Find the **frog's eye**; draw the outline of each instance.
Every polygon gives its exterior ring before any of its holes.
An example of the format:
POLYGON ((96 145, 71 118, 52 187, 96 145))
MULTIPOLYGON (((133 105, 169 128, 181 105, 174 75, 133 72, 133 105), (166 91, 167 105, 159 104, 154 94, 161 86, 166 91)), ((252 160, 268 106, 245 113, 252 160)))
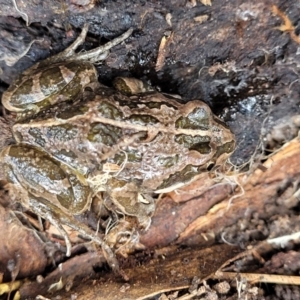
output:
POLYGON ((86 210, 90 203, 91 197, 90 187, 80 180, 73 174, 71 169, 64 165, 60 165, 60 163, 53 159, 48 154, 26 145, 12 145, 5 149, 1 154, 4 164, 8 174, 8 179, 22 186, 28 192, 37 197, 42 197, 57 206, 74 214, 78 214, 86 210))
POLYGON ((87 62, 78 62, 72 61, 65 63, 58 63, 51 65, 46 68, 35 66, 21 74, 15 82, 9 87, 7 91, 3 93, 2 102, 5 108, 11 111, 19 112, 30 111, 36 112, 46 107, 53 105, 58 102, 71 100, 77 97, 87 85, 97 80, 97 73, 93 65, 87 62))

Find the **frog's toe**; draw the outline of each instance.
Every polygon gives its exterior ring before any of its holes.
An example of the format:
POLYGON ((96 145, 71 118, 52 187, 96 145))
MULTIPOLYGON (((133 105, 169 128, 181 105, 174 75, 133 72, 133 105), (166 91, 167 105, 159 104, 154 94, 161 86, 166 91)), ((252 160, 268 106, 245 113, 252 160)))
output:
POLYGON ((132 33, 134 28, 130 28, 124 33, 120 36, 112 40, 104 45, 91 50, 85 52, 79 53, 73 56, 72 59, 79 61, 88 61, 92 63, 95 63, 101 61, 99 60, 103 60, 102 55, 109 51, 110 49, 126 40, 132 33))

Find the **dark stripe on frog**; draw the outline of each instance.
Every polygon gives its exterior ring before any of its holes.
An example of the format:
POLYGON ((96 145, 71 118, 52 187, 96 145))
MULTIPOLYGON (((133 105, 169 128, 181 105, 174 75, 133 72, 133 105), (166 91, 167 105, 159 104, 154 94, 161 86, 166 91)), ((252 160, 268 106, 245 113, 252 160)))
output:
MULTIPOLYGON (((80 72, 87 71, 90 69, 93 70, 93 67, 88 64, 75 62, 65 63, 61 64, 61 63, 48 67, 41 73, 40 84, 40 88, 44 95, 47 96, 54 94, 62 90, 69 84, 74 80, 77 80, 76 84, 80 84, 79 85, 81 89, 81 77, 77 76, 80 72)), ((90 76, 94 77, 89 80, 95 80, 96 77, 91 70, 90 76)))
POLYGON ((102 101, 100 105, 98 106, 98 110, 101 114, 104 117, 115 120, 121 120, 123 117, 123 113, 119 110, 113 105, 112 104, 105 101, 102 101))
POLYGON ((33 127, 28 130, 28 134, 32 136, 35 140, 35 143, 43 147, 45 146, 46 142, 47 141, 43 138, 43 134, 40 129, 36 128, 33 127))
POLYGON ((68 105, 65 109, 65 110, 60 112, 56 114, 56 117, 59 119, 63 119, 65 120, 73 118, 74 116, 83 115, 90 109, 87 106, 83 106, 81 103, 80 105, 76 105, 74 106, 68 105))
POLYGON ((180 144, 181 144, 186 148, 190 150, 195 150, 201 153, 202 154, 209 154, 211 151, 210 143, 211 139, 209 136, 200 136, 198 135, 194 136, 181 134, 175 136, 175 141, 180 144))
POLYGON ((129 107, 131 109, 137 108, 137 103, 136 103, 129 98, 127 98, 127 102, 125 99, 124 101, 124 97, 126 99, 124 95, 120 94, 120 98, 118 94, 116 94, 113 96, 113 100, 118 103, 121 107, 124 106, 129 107))
POLYGON ((59 150, 61 151, 57 151, 53 152, 55 157, 59 158, 60 161, 63 161, 69 163, 70 158, 71 159, 73 160, 77 158, 77 155, 73 152, 69 150, 63 149, 59 150))
MULTIPOLYGON (((73 79, 76 74, 74 71, 70 70, 68 73, 68 81, 66 81, 59 66, 55 64, 52 68, 51 66, 42 72, 40 79, 40 88, 43 94, 47 97, 50 95, 55 94, 59 92, 64 89, 65 86, 73 79)), ((68 66, 66 66, 66 69, 68 69, 68 66)))
POLYGON ((134 114, 124 119, 125 123, 126 121, 130 121, 130 123, 145 126, 156 124, 160 123, 159 122, 159 120, 152 116, 144 114, 134 114))
POLYGON ((126 156, 125 153, 123 151, 116 154, 112 160, 109 161, 112 162, 116 164, 121 165, 126 159, 126 162, 140 162, 142 161, 142 157, 143 155, 138 151, 131 150, 133 151, 126 150, 126 156))
POLYGON ((30 111, 23 113, 18 114, 18 123, 23 124, 27 124, 33 121, 37 122, 38 121, 45 121, 43 120, 54 118, 65 120, 70 119, 76 116, 85 114, 89 109, 89 108, 81 103, 77 105, 73 105, 68 102, 59 103, 52 108, 48 100, 45 100, 36 105, 39 107, 44 107, 48 106, 46 110, 42 110, 36 114, 32 114, 30 111))
POLYGON ((81 84, 81 80, 79 77, 75 77, 72 81, 67 84, 63 89, 59 91, 59 94, 54 94, 48 97, 49 100, 51 104, 55 104, 55 103, 64 101, 69 100, 75 100, 78 94, 79 95, 82 91, 83 87, 81 84))
POLYGON ((47 128, 47 138, 56 140, 63 141, 63 142, 71 140, 77 137, 78 133, 78 128, 71 124, 60 124, 62 125, 51 126, 47 128))
POLYGON ((201 170, 199 169, 202 167, 191 166, 193 165, 187 165, 184 169, 171 175, 166 179, 163 182, 157 189, 158 190, 162 189, 167 188, 174 185, 191 181, 196 175, 200 173, 201 170))
MULTIPOLYGON (((30 88, 29 92, 24 90, 22 91, 18 91, 18 98, 19 102, 22 102, 22 105, 13 104, 14 106, 28 110, 28 104, 33 104, 38 107, 43 109, 53 105, 58 102, 62 102, 70 99, 75 100, 77 95, 82 91, 82 87, 80 84, 80 80, 81 79, 77 78, 73 80, 60 91, 49 96, 47 96, 42 93, 39 95, 35 94, 30 88), (30 94, 25 94, 22 96, 26 92, 30 94)), ((24 89, 28 86, 24 84, 20 88, 24 89)), ((14 95, 12 99, 14 102, 14 95)), ((31 111, 32 109, 30 106, 29 108, 31 111)))
MULTIPOLYGON (((47 100, 52 105, 58 102, 69 100, 76 100, 76 98, 82 91, 85 85, 89 83, 97 80, 96 74, 93 72, 93 68, 89 69, 88 70, 88 66, 72 62, 63 67, 66 69, 70 69, 70 72, 74 72, 74 75, 85 69, 88 79, 84 82, 81 76, 74 76, 71 81, 68 82, 63 79, 65 78, 70 79, 71 75, 64 74, 64 76, 61 74, 62 70, 58 65, 52 68, 44 72, 48 72, 52 76, 48 77, 43 74, 43 76, 40 83, 42 92, 47 96, 47 100), (49 71, 54 70, 58 73, 53 74, 49 71), (54 76, 59 77, 54 81, 54 76), (48 81, 50 77, 53 82, 48 81)), ((38 105, 41 107, 47 107, 44 105, 38 105)))
MULTIPOLYGON (((133 94, 132 90, 130 86, 128 86, 127 81, 120 77, 118 77, 114 79, 113 84, 116 89, 123 94, 127 95, 128 96, 132 94, 133 94)), ((135 80, 134 78, 133 80, 135 80)))
POLYGON ((198 130, 196 129, 204 130, 208 130, 210 126, 210 120, 211 116, 204 107, 197 107, 190 113, 186 116, 185 117, 183 116, 178 119, 175 123, 176 128, 191 129, 198 130))
POLYGON ((44 98, 44 94, 40 91, 40 93, 33 92, 34 80, 33 78, 30 78, 23 82, 15 82, 13 86, 11 87, 15 87, 15 91, 11 97, 10 103, 14 106, 18 108, 26 108, 28 104, 36 103, 40 101, 44 98))
POLYGON ((141 105, 145 106, 146 108, 153 109, 161 109, 162 105, 173 108, 174 110, 178 110, 178 108, 170 103, 162 101, 156 101, 158 102, 153 101, 145 102, 143 100, 143 96, 139 97, 136 99, 129 98, 129 96, 127 100, 124 100, 124 95, 121 95, 123 96, 119 98, 118 95, 114 95, 114 101, 116 101, 120 106, 121 107, 128 107, 131 109, 136 109, 140 107, 141 107, 141 105))
POLYGON ((90 129, 87 137, 90 141, 104 144, 108 146, 112 146, 116 144, 118 141, 123 135, 122 129, 111 125, 100 123, 93 123, 90 125, 90 129))
MULTIPOLYGON (((235 141, 230 141, 232 142, 228 142, 216 148, 216 152, 215 153, 214 158, 217 158, 223 154, 226 153, 230 154, 230 153, 234 151, 235 147, 235 141)), ((212 159, 213 161, 213 158, 212 159)))

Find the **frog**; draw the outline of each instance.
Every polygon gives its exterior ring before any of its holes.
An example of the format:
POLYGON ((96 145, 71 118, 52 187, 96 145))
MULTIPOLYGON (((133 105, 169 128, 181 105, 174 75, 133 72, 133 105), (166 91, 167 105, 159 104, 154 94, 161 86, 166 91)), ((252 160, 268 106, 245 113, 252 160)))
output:
POLYGON ((17 113, 17 119, 12 128, 15 143, 4 148, 0 155, 9 185, 29 209, 55 226, 64 238, 68 257, 71 253, 71 243, 63 224, 71 227, 100 246, 109 265, 116 272, 120 272, 116 252, 126 256, 127 251, 132 251, 136 248, 142 249, 139 239, 139 231, 148 230, 156 207, 156 195, 173 191, 194 181, 201 174, 223 165, 235 149, 235 137, 231 130, 220 118, 213 114, 209 106, 200 100, 192 100, 185 103, 178 102, 177 97, 159 92, 135 78, 116 77, 112 87, 105 86, 98 81, 98 75, 94 64, 107 56, 107 51, 112 47, 126 40, 132 34, 132 29, 103 46, 83 53, 75 53, 77 47, 85 41, 89 25, 85 25, 79 37, 64 51, 34 65, 19 76, 2 96, 2 104, 8 110, 17 113), (89 211, 93 197, 101 193, 104 206, 120 217, 102 238, 87 226, 76 220, 75 216, 89 211))

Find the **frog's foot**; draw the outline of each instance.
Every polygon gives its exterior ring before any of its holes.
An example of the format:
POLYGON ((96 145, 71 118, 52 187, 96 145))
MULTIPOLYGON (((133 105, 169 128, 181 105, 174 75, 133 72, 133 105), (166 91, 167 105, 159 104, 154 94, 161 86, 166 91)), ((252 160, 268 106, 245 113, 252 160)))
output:
POLYGON ((120 243, 122 240, 122 244, 121 242, 118 247, 115 251, 116 254, 119 254, 125 258, 127 258, 129 254, 136 253, 134 252, 144 250, 147 248, 141 243, 140 242, 140 236, 136 229, 130 234, 121 232, 120 235, 120 243))
POLYGON ((71 243, 67 233, 61 224, 67 225, 78 232, 84 237, 90 239, 94 242, 101 246, 103 254, 109 265, 115 273, 120 273, 119 269, 119 265, 115 255, 111 248, 100 238, 91 230, 86 226, 77 221, 74 217, 66 214, 61 210, 46 200, 40 198, 36 199, 33 197, 29 197, 28 204, 31 210, 35 212, 38 215, 48 220, 51 224, 57 228, 64 238, 66 243, 67 251, 66 255, 69 256, 71 255, 71 243))
POLYGON ((66 255, 67 257, 71 256, 71 249, 72 247, 71 242, 68 235, 66 231, 61 224, 57 218, 51 212, 47 210, 43 210, 43 208, 39 205, 35 205, 37 204, 33 202, 36 200, 31 201, 32 199, 29 200, 30 208, 34 213, 50 222, 59 232, 62 236, 64 238, 67 250, 66 251, 66 255))
POLYGON ((124 33, 120 36, 107 43, 104 45, 86 52, 84 53, 80 53, 75 55, 74 59, 78 61, 90 61, 91 63, 95 63, 106 58, 107 54, 106 54, 104 58, 103 59, 103 54, 107 53, 108 51, 109 50, 115 46, 119 44, 125 40, 132 34, 134 28, 130 28, 124 33))
POLYGON ((72 44, 62 52, 59 54, 61 55, 65 57, 65 58, 73 56, 75 54, 75 50, 85 41, 86 36, 88 32, 89 24, 87 23, 85 23, 80 34, 72 44))
POLYGON ((126 217, 127 220, 123 219, 118 222, 118 224, 113 227, 108 233, 105 238, 105 242, 106 241, 110 248, 115 249, 115 253, 119 254, 125 258, 127 258, 129 254, 133 253, 137 250, 144 250, 145 246, 139 242, 139 233, 136 227, 136 221, 134 217, 126 217))
POLYGON ((116 38, 102 46, 96 48, 89 51, 79 53, 75 53, 75 51, 78 47, 80 45, 84 42, 87 34, 89 25, 85 24, 80 34, 74 42, 67 48, 62 52, 56 55, 49 58, 53 62, 58 61, 56 62, 62 61, 68 59, 78 61, 88 61, 92 63, 95 63, 102 60, 106 58, 108 54, 108 50, 126 40, 132 33, 133 29, 131 28, 124 33, 120 36, 116 38))

